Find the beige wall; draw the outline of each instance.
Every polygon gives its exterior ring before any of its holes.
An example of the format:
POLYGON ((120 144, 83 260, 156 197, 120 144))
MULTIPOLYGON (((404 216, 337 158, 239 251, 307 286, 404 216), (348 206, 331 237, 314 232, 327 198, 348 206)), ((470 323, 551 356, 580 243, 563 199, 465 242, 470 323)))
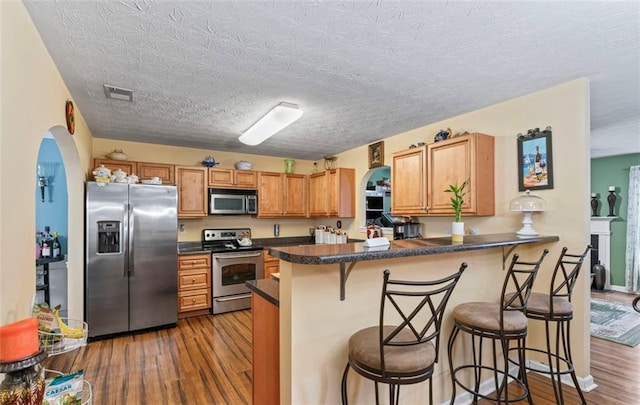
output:
MULTIPOLYGON (((36 162, 40 144, 44 135, 50 130, 61 146, 62 157, 71 164, 67 167, 69 194, 69 275, 74 280, 70 284, 69 304, 76 307, 82 296, 82 254, 83 225, 82 173, 86 173, 90 154, 92 138, 79 110, 76 108, 76 134, 72 137, 66 130, 64 106, 70 95, 21 2, 9 0, 0 2, 1 75, 0 168, 0 239, 0 325, 30 316, 30 305, 35 289, 35 268, 34 257, 36 162)), ((82 318, 82 312, 73 312, 69 315, 82 318)))
MULTIPOLYGON (((519 195, 517 183, 517 133, 525 132, 530 128, 551 126, 553 130, 554 189, 534 191, 548 202, 548 212, 534 214, 534 224, 539 233, 558 235, 561 242, 547 246, 551 252, 541 270, 536 283, 536 290, 547 291, 550 275, 562 245, 574 252, 582 252, 589 241, 588 221, 589 179, 589 84, 587 80, 580 79, 525 96, 511 100, 385 139, 385 162, 390 163, 392 153, 419 141, 432 142, 433 136, 438 130, 449 127, 456 131, 482 132, 496 137, 496 186, 495 190, 496 216, 483 218, 464 217, 466 225, 479 227, 481 233, 514 232, 521 227, 522 215, 507 211, 510 200, 519 195)), ((346 361, 346 345, 349 334, 356 331, 361 322, 353 323, 362 316, 373 321, 378 300, 369 290, 379 291, 379 281, 370 281, 371 271, 376 266, 394 268, 394 260, 377 263, 373 260, 356 264, 347 284, 347 300, 338 302, 338 266, 317 266, 319 274, 309 274, 309 266, 281 266, 281 334, 288 334, 281 342, 283 399, 289 397, 293 403, 303 403, 314 398, 322 398, 324 403, 339 402, 340 377, 346 361), (323 336, 332 336, 320 344, 315 336, 309 336, 309 319, 328 325, 323 336), (314 299, 321 300, 312 306, 301 305, 314 299)), ((423 258, 426 267, 435 269, 452 268, 471 257, 478 269, 470 268, 463 277, 464 295, 452 297, 452 304, 472 299, 490 299, 488 292, 496 293, 495 283, 486 284, 491 278, 485 263, 491 263, 492 271, 502 275, 500 268, 501 249, 493 249, 486 253, 466 253, 423 258), (494 254, 493 262, 489 262, 488 254, 494 254)), ((573 352, 577 373, 589 385, 589 338, 588 269, 584 269, 574 296, 574 320, 572 324, 573 352)), ((348 161, 356 170, 357 182, 368 170, 366 145, 338 155, 339 161, 348 161)), ((421 218, 429 235, 442 235, 452 218, 421 218)), ((517 248, 516 252, 530 258, 539 253, 540 246, 517 248)), ((533 325, 528 344, 541 345, 539 325, 533 325)), ((357 399, 368 398, 370 385, 361 383, 357 399)), ((407 260, 397 263, 402 268, 418 267, 420 260, 407 260)), ((361 225, 364 212, 361 207, 354 222, 361 225)), ((359 195, 358 208, 362 203, 363 196, 359 195)), ((440 364, 438 373, 444 372, 440 364)))

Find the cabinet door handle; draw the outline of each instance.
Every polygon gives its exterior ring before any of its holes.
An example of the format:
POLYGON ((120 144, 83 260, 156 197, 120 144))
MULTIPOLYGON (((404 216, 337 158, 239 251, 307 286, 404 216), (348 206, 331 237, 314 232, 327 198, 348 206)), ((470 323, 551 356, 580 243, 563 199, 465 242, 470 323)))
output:
POLYGON ((196 301, 196 300, 194 297, 192 300, 192 303, 195 303, 196 301))
POLYGON ((196 280, 194 279, 196 278, 192 278, 192 283, 195 283, 196 280))

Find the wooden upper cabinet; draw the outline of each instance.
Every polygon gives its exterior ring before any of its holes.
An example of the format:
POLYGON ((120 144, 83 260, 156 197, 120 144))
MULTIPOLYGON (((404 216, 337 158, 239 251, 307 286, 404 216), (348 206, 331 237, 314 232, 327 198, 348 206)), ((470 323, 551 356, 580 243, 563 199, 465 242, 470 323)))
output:
POLYGON ((347 218, 355 216, 355 169, 339 168, 310 175, 309 182, 310 193, 309 200, 309 216, 314 217, 340 217, 347 218))
POLYGON ((285 196, 284 197, 284 216, 289 217, 308 217, 308 190, 308 176, 300 174, 284 174, 283 176, 285 196))
POLYGON ((159 177, 163 184, 167 184, 170 185, 175 184, 175 166, 170 164, 165 164, 142 162, 137 162, 137 168, 135 173, 137 174, 140 180, 150 180, 154 177, 159 177))
MULTIPOLYGON (((137 162, 133 161, 129 161, 109 159, 94 158, 94 169, 103 165, 109 169, 113 172, 119 169, 126 173, 128 175, 132 174, 136 174, 137 166, 137 162)), ((89 179, 93 180, 93 175, 90 173, 89 179)), ((89 171, 93 173, 93 168, 89 171)))
POLYGON ((249 189, 256 189, 258 184, 257 178, 258 176, 258 172, 247 170, 226 169, 218 168, 208 168, 208 185, 211 187, 236 188, 249 189))
MULTIPOLYGON (((159 177, 162 181, 162 183, 170 185, 175 184, 175 166, 171 164, 152 163, 133 161, 127 161, 108 159, 94 158, 94 168, 103 165, 108 168, 113 172, 119 169, 123 171, 128 175, 132 174, 136 174, 140 180, 149 180, 155 177, 159 177)), ((93 175, 89 177, 93 180, 93 175)))
POLYGON ((427 146, 422 146, 394 153, 392 157, 391 210, 394 215, 427 215, 427 146))
POLYGON ((326 196, 327 190, 326 188, 327 176, 326 172, 321 172, 312 174, 309 177, 309 216, 314 217, 319 217, 326 216, 328 212, 328 199, 326 196))
POLYGON ((206 167, 175 166, 175 177, 178 190, 178 218, 206 217, 208 214, 208 195, 207 178, 208 172, 206 167))
POLYGON ((258 177, 258 217, 279 217, 283 216, 284 190, 283 188, 282 173, 267 172, 259 172, 258 177))
POLYGON ((307 176, 296 174, 287 174, 271 172, 258 172, 258 217, 266 218, 271 217, 307 217, 307 176))
MULTIPOLYGON (((450 184, 460 184, 469 178, 469 183, 462 210, 463 215, 482 216, 490 216, 495 214, 494 186, 494 137, 477 133, 459 137, 427 145, 428 155, 428 197, 429 215, 455 215, 450 203, 451 193, 447 193, 443 190, 448 189, 450 184)), ((397 192, 394 186, 393 195, 397 192)))

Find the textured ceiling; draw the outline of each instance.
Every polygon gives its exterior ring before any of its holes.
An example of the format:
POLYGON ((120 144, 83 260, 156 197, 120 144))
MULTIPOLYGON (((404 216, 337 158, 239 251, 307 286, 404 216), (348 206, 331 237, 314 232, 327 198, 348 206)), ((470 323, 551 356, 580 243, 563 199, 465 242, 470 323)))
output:
MULTIPOLYGON (((24 0, 25 5, 84 118, 96 137, 314 160, 456 115, 585 76, 591 83, 591 148, 593 157, 640 152, 640 1, 549 1, 490 2, 418 1, 90 1, 24 0), (304 112, 303 118, 258 146, 249 147, 238 141, 238 136, 279 101, 297 103, 304 112), (134 90, 134 103, 106 99, 102 87, 104 83, 134 90)), ((530 127, 547 125, 542 122, 531 122, 530 127)))

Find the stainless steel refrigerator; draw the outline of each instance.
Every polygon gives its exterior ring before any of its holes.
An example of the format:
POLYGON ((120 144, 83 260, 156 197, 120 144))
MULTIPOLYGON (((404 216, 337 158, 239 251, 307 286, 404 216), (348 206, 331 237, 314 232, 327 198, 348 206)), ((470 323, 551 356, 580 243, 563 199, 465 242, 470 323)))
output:
POLYGON ((89 337, 94 337, 167 325, 177 323, 177 195, 176 186, 87 182, 86 187, 86 253, 85 276, 85 320, 88 324, 89 337))

